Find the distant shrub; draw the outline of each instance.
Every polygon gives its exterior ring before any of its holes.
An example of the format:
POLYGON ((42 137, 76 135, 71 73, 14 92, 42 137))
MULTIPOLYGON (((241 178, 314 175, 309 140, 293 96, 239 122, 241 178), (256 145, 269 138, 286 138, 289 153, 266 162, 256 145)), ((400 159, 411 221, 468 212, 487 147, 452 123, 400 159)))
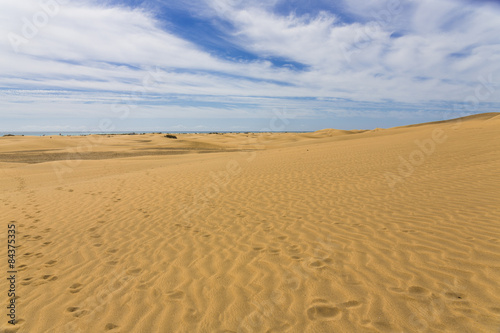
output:
POLYGON ((16 135, 10 134, 9 134, 2 135, 5 137, 14 136, 16 135))
POLYGON ((178 138, 174 135, 168 134, 167 133, 164 137, 172 139, 176 139, 178 138))

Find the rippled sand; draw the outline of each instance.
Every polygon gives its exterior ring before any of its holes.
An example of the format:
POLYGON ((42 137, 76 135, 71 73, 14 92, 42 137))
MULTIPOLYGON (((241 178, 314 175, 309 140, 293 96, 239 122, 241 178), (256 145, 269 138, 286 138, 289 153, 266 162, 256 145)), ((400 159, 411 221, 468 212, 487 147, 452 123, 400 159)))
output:
MULTIPOLYGON (((14 221, 17 226, 17 307, 18 325, 10 327, 4 313, 1 332, 445 332, 499 332, 500 320, 500 115, 496 113, 467 117, 459 120, 369 131, 324 130, 312 133, 249 134, 182 134, 171 140, 158 134, 70 137, 0 137, 0 210, 4 225, 1 235, 2 244, 6 244, 7 222, 14 221)), ((0 286, 6 306, 8 281, 3 277, 0 286)), ((7 261, 6 245, 1 260, 7 261)))

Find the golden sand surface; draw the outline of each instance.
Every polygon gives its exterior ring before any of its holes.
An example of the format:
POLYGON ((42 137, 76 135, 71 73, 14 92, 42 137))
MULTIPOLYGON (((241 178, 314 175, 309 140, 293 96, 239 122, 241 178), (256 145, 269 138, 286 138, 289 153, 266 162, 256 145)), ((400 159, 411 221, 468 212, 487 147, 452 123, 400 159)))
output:
POLYGON ((0 204, 3 277, 0 286, 3 313, 0 332, 301 332, 500 332, 500 113, 488 113, 449 121, 369 131, 324 130, 308 133, 178 134, 174 140, 159 134, 25 137, 0 137, 0 204), (7 224, 16 225, 16 326, 8 325, 7 224))

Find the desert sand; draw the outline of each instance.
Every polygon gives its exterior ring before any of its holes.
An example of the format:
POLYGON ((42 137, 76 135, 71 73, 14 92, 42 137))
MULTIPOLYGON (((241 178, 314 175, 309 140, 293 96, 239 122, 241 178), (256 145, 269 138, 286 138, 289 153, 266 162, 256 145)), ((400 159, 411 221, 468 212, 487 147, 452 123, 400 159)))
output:
POLYGON ((304 133, 177 134, 177 139, 165 138, 162 134, 23 137, 0 137, 0 199, 3 275, 0 285, 3 302, 1 332, 351 332, 500 332, 500 113, 489 113, 448 121, 386 129, 348 131, 332 130, 304 133), (16 297, 16 326, 7 323, 7 226, 16 224, 16 297))

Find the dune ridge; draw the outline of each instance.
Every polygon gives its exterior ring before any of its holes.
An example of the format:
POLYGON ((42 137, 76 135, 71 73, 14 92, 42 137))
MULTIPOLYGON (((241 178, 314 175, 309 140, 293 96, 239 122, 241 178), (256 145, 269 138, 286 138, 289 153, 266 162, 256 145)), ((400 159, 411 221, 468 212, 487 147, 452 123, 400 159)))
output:
MULTIPOLYGON (((0 325, 1 332, 446 332, 497 332, 500 328, 500 155, 500 113, 493 113, 447 121, 373 131, 339 131, 330 129, 309 133, 180 134, 174 141, 160 135, 84 137, 0 137, 0 181, 1 213, 5 222, 14 221, 18 228, 18 324, 11 328, 4 320, 0 325), (53 157, 54 152, 72 157, 68 160, 53 157)), ((1 279, 0 290, 7 291, 7 279, 1 279)), ((7 238, 6 227, 1 234, 3 245, 7 238)))

